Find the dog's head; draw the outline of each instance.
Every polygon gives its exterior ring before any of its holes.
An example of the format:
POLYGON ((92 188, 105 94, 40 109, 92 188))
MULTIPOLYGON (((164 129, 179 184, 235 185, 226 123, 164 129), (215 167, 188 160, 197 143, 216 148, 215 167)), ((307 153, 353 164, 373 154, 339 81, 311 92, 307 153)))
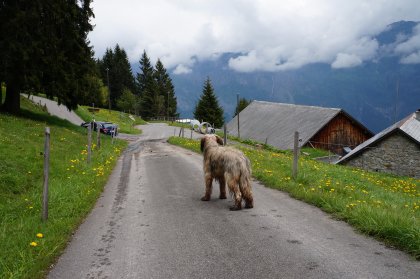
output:
POLYGON ((212 146, 223 145, 223 139, 220 137, 216 135, 206 135, 201 139, 201 143, 200 147, 202 152, 205 151, 203 150, 209 146, 212 146))

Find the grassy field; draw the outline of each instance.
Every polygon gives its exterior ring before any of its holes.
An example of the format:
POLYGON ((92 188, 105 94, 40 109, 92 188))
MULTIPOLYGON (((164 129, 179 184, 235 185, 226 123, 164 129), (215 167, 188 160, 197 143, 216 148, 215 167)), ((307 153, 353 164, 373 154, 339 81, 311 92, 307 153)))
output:
POLYGON ((119 132, 123 133, 132 134, 140 134, 141 130, 134 128, 134 125, 146 124, 146 122, 139 117, 132 115, 135 120, 130 119, 129 114, 117 111, 105 109, 100 108, 98 112, 93 113, 89 111, 87 106, 79 106, 76 112, 82 119, 86 122, 92 121, 94 119, 97 121, 103 121, 112 122, 117 124, 119 128, 119 132))
MULTIPOLYGON (((245 144, 251 147, 258 147, 258 149, 262 149, 268 151, 272 151, 278 153, 288 154, 291 155, 293 151, 287 150, 279 150, 273 146, 255 141, 250 139, 241 139, 237 137, 229 135, 227 136, 228 140, 245 144)), ((306 147, 302 148, 301 149, 301 154, 306 157, 310 159, 321 157, 329 156, 329 152, 325 150, 317 149, 306 147)), ((216 132, 216 134, 223 138, 224 136, 222 131, 220 131, 216 132)))
POLYGON ((100 149, 94 147, 91 164, 86 163, 87 152, 86 148, 87 140, 86 129, 75 126, 66 121, 47 115, 41 108, 22 98, 22 104, 23 110, 21 116, 13 116, 5 114, 0 114, 0 264, 0 278, 43 278, 45 272, 64 248, 71 235, 91 209, 102 191, 108 176, 116 163, 117 159, 127 143, 117 139, 112 146, 110 137, 103 136, 100 149), (45 223, 41 221, 41 211, 43 180, 43 167, 44 131, 46 126, 50 127, 51 131, 49 218, 45 223))
MULTIPOLYGON (((254 177, 269 187, 287 192, 293 197, 315 205, 339 219, 344 220, 365 234, 372 236, 384 242, 388 245, 398 248, 407 252, 418 260, 420 259, 420 181, 412 178, 400 177, 384 174, 367 172, 362 170, 341 166, 327 164, 318 162, 306 157, 302 156, 299 161, 298 177, 296 181, 291 178, 292 155, 288 152, 272 150, 259 150, 238 146, 251 160, 254 177)), ((182 138, 170 137, 169 142, 189 149, 199 153, 199 141, 182 138)), ((256 201, 256 207, 260 201, 256 201)))

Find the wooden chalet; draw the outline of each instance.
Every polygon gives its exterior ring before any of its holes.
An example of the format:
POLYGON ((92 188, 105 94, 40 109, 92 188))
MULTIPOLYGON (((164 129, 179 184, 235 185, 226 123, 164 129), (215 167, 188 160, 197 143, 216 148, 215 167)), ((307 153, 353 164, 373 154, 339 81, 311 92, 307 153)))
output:
MULTIPOLYGON (((271 145, 284 150, 293 149, 294 135, 295 130, 299 132, 300 143, 300 147, 311 147, 329 150, 336 154, 342 155, 346 153, 347 148, 352 149, 373 136, 373 133, 342 109, 288 104, 259 101, 253 101, 249 106, 239 113, 240 125, 240 137, 243 139, 250 139, 271 145)), ((227 125, 227 129, 230 135, 238 136, 237 115, 227 125)))

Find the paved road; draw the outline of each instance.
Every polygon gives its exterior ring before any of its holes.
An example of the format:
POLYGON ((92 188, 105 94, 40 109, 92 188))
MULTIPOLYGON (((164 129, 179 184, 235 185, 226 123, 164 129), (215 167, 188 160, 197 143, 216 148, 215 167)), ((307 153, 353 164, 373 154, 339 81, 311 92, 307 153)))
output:
POLYGON ((290 198, 287 194, 266 188, 254 181, 255 208, 234 212, 228 210, 232 200, 217 200, 218 190, 213 193, 213 199, 209 202, 199 201, 204 191, 201 155, 167 144, 163 138, 174 133, 173 127, 155 124, 141 127, 145 133, 137 140, 131 139, 129 148, 120 159, 112 174, 104 192, 90 215, 75 234, 67 249, 49 274, 48 278, 346 278, 419 278, 420 262, 414 261, 403 253, 386 247, 376 241, 356 233, 345 223, 334 220, 318 209, 290 198))
POLYGON ((83 121, 77 114, 72 111, 69 111, 66 106, 62 105, 58 105, 57 102, 42 97, 30 95, 30 99, 34 102, 40 104, 43 106, 46 105, 47 109, 50 114, 61 118, 66 119, 70 122, 76 125, 80 125, 83 121))

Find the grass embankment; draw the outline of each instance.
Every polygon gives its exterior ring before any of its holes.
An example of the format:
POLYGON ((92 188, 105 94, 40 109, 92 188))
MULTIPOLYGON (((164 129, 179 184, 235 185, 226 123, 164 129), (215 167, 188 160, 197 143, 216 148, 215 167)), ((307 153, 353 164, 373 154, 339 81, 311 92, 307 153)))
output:
POLYGON ((99 111, 94 112, 90 112, 87 106, 79 106, 75 112, 86 122, 92 121, 94 119, 97 121, 101 121, 112 122, 118 125, 119 132, 123 133, 132 134, 140 134, 142 131, 133 127, 136 125, 148 124, 138 116, 133 115, 131 116, 135 118, 134 122, 129 116, 129 114, 117 111, 100 108, 99 111))
POLYGON ((48 115, 40 108, 30 102, 25 98, 21 98, 24 109, 20 117, 0 114, 0 261, 0 278, 42 278, 45 272, 64 248, 71 235, 91 209, 103 189, 109 175, 126 143, 117 139, 112 146, 109 136, 102 136, 100 149, 94 148, 91 163, 87 165, 87 142, 86 129, 75 126, 66 121, 48 115), (41 222, 43 176, 43 169, 44 133, 46 125, 51 129, 51 138, 49 191, 49 217, 46 223, 41 222))
MULTIPOLYGON (((291 178, 292 155, 288 152, 280 152, 273 150, 257 150, 253 148, 239 147, 248 157, 251 161, 253 169, 253 176, 267 186, 287 192, 293 197, 315 205, 332 214, 336 217, 349 223, 362 232, 375 237, 383 241, 387 244, 396 247, 409 253, 420 260, 420 180, 377 173, 373 173, 347 167, 327 164, 308 159, 302 156, 299 161, 298 179, 296 181, 291 178)), ((189 149, 199 153, 199 141, 182 138, 170 137, 169 142, 189 149)), ((264 201, 255 201, 257 206, 264 201)))
MULTIPOLYGON (((241 139, 237 137, 229 135, 228 136, 229 140, 245 144, 251 146, 266 150, 267 151, 272 151, 278 153, 288 154, 291 155, 293 151, 287 150, 280 150, 275 147, 274 146, 258 142, 254 140, 248 139, 241 139)), ((325 157, 331 154, 328 151, 306 147, 304 147, 300 149, 302 155, 303 155, 310 159, 322 157, 325 157)), ((224 137, 223 132, 219 131, 215 133, 223 138, 224 137)))

